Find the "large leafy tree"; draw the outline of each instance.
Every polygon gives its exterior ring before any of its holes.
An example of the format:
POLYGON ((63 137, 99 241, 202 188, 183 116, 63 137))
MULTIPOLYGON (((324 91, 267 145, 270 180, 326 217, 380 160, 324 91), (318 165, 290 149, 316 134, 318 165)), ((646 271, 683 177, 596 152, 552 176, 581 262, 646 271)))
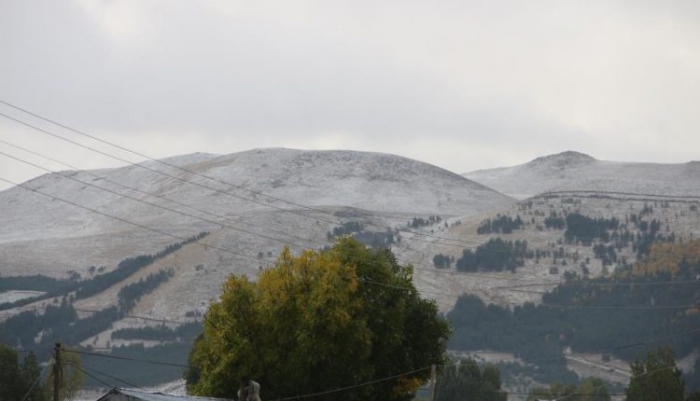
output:
POLYGON ((473 359, 464 359, 457 365, 447 367, 438 378, 436 388, 436 400, 441 401, 507 401, 507 393, 501 390, 501 383, 500 372, 493 366, 487 366, 481 369, 473 359))
POLYGON ((631 364, 632 376, 628 387, 626 391, 627 401, 654 401, 658 400, 673 401, 684 401, 684 383, 682 377, 682 371, 676 367, 674 351, 667 347, 661 347, 656 350, 649 352, 644 359, 637 360, 631 364))
POLYGON ((371 400, 410 399, 419 386, 427 380, 430 370, 421 368, 445 362, 445 341, 449 332, 448 324, 439 314, 434 302, 422 299, 412 283, 412 267, 399 265, 391 252, 385 249, 371 250, 354 240, 345 237, 329 250, 321 252, 305 251, 296 257, 286 248, 279 256, 275 266, 262 272, 255 283, 244 277, 230 277, 224 285, 220 301, 212 304, 205 317, 203 335, 196 341, 190 356, 191 368, 187 375, 189 392, 199 395, 232 397, 237 393, 239 377, 250 376, 261 383, 264 398, 281 398, 328 391, 408 372, 414 373, 339 392, 319 395, 315 399, 352 400, 371 400))

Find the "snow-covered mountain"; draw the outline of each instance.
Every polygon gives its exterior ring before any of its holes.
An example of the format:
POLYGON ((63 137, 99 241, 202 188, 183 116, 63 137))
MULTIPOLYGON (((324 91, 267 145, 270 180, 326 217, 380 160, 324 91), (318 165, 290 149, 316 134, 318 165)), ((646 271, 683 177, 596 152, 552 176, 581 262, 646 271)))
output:
MULTIPOLYGON (((467 216, 509 206, 513 199, 458 175, 428 164, 393 155, 350 151, 307 151, 275 148, 254 150, 222 156, 198 153, 165 159, 166 163, 186 168, 186 172, 155 162, 144 162, 145 168, 134 166, 84 172, 64 172, 45 175, 23 184, 36 190, 122 219, 184 237, 203 231, 215 231, 222 228, 217 222, 226 220, 231 225, 282 239, 272 249, 279 250, 284 241, 300 243, 289 238, 317 230, 321 236, 329 229, 327 222, 321 227, 311 227, 329 219, 338 220, 331 214, 340 208, 363 209, 366 214, 467 216), (118 194, 205 218, 209 223, 123 197, 118 194), (310 206, 321 211, 304 209, 298 205, 310 206), (211 180, 191 172, 195 172, 216 179, 211 180), (288 235, 277 235, 278 230, 288 235)), ((80 271, 99 263, 109 264, 128 256, 155 251, 177 239, 146 230, 16 186, 0 193, 0 265, 4 273, 43 274, 53 275, 68 270, 80 271)), ((219 246, 238 247, 249 253, 244 244, 255 243, 255 249, 270 248, 269 241, 243 233, 226 230, 219 246)))
POLYGON ((521 199, 551 191, 608 191, 641 194, 687 196, 700 196, 700 160, 681 164, 639 163, 606 161, 598 160, 588 155, 571 151, 537 158, 527 163, 510 167, 480 170, 464 174, 465 177, 509 195, 521 199))

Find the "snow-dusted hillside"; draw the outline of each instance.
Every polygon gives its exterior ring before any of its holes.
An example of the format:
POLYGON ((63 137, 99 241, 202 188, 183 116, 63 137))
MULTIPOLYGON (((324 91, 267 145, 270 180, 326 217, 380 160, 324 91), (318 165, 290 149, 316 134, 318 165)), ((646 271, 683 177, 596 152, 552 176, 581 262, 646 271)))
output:
POLYGON ((569 191, 573 190, 594 191, 611 191, 644 194, 684 196, 700 196, 700 160, 681 164, 638 163, 602 161, 581 153, 569 151, 538 158, 530 162, 517 166, 474 171, 464 174, 465 177, 502 192, 520 199, 551 191, 569 191))
POLYGON ((223 156, 193 166, 199 171, 227 181, 239 183, 249 189, 310 206, 345 206, 384 212, 405 212, 425 214, 435 213, 453 215, 471 214, 510 204, 511 199, 453 173, 432 165, 393 155, 352 151, 306 151, 286 149, 260 149, 223 156))
MULTIPOLYGON (((458 175, 428 164, 393 155, 350 151, 308 151, 285 149, 260 149, 228 155, 194 154, 166 159, 167 163, 220 180, 215 181, 154 162, 145 163, 146 169, 136 166, 85 172, 66 172, 41 176, 24 184, 39 191, 124 219, 183 237, 207 230, 214 232, 223 228, 218 222, 282 239, 273 243, 262 238, 227 229, 209 239, 252 256, 262 248, 279 250, 286 241, 313 248, 319 245, 290 237, 309 236, 321 240, 329 228, 326 222, 321 228, 318 221, 339 220, 332 215, 307 210, 281 200, 322 209, 331 213, 339 208, 352 207, 364 210, 369 214, 416 215, 471 215, 512 205, 513 199, 458 175), (206 222, 122 197, 118 193, 210 220, 206 222), (278 209, 295 209, 295 215, 278 209), (184 181, 194 181, 202 184, 198 187, 184 181), (126 189, 116 184, 124 185, 143 192, 126 189), (95 186, 119 193, 105 192, 95 186), (163 176, 152 170, 167 172, 163 176), (234 183, 234 188, 221 182, 234 183), (196 207, 191 210, 181 204, 196 207), (222 191, 209 190, 202 185, 222 191), (154 197, 142 192, 159 195, 154 197)), ((15 186, 0 193, 0 266, 4 274, 41 274, 60 276, 68 270, 82 272, 92 265, 110 265, 125 257, 156 251, 178 239, 145 230, 15 186)))

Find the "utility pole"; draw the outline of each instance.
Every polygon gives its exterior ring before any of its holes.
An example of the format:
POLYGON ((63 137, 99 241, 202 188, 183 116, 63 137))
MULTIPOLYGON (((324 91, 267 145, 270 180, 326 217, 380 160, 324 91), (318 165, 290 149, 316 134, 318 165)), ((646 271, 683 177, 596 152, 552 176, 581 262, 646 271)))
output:
POLYGON ((434 401, 435 394, 436 380, 436 365, 432 363, 431 368, 430 389, 429 401, 434 401))
POLYGON ((59 393, 61 385, 62 368, 61 365, 61 343, 55 343, 54 354, 54 364, 53 369, 54 383, 53 401, 60 401, 59 393))

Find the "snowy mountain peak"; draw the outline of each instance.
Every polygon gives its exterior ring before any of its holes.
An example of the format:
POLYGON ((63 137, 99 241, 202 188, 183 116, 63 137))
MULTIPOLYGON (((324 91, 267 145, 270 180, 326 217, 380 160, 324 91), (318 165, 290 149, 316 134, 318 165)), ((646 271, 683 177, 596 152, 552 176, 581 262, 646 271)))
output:
POLYGON ((539 157, 526 164, 534 167, 549 166, 554 168, 561 169, 589 164, 597 161, 596 159, 586 154, 574 151, 567 151, 559 153, 540 157, 539 157))

